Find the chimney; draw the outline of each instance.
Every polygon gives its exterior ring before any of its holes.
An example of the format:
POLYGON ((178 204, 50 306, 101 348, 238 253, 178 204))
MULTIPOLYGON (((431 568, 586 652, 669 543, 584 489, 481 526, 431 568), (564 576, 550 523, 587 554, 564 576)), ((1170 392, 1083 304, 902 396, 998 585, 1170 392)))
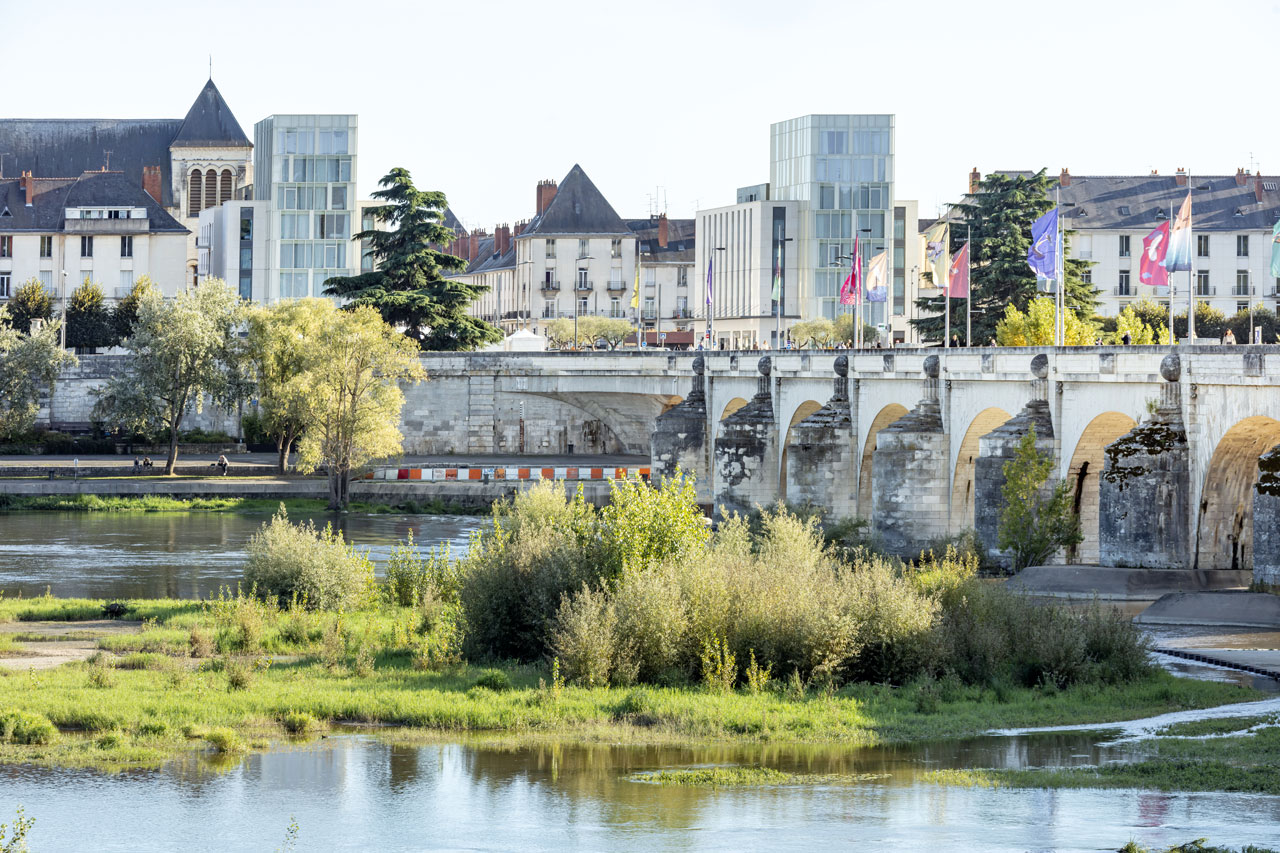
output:
POLYGON ((1254 175, 1255 195, 1256 202, 1260 204, 1264 202, 1264 193, 1263 180, 1261 174, 1259 173, 1254 175))
POLYGON ((470 234, 468 239, 466 259, 470 262, 475 261, 478 255, 478 250, 480 235, 480 229, 476 229, 470 234))
POLYGON ((548 179, 539 182, 537 186, 537 203, 536 210, 538 216, 544 213, 556 195, 557 189, 557 181, 548 179))
POLYGON ((31 171, 23 171, 21 179, 25 198, 25 206, 32 207, 34 200, 34 180, 31 171))
POLYGON ((1236 186, 1241 187, 1246 186, 1247 176, 1245 170, 1241 167, 1239 167, 1235 176, 1236 186))
POLYGON ((1153 176, 1158 176, 1158 170, 1154 169, 1152 169, 1150 175, 1153 176))
POLYGON ((975 166, 969 174, 969 194, 973 195, 978 192, 981 179, 981 174, 975 166))
POLYGON ((1188 179, 1187 172, 1183 167, 1179 167, 1175 174, 1175 180, 1176 186, 1183 187, 1187 186, 1188 179))
POLYGON ((667 248, 669 241, 669 223, 666 214, 664 213, 659 216, 658 223, 658 244, 660 248, 667 248))
POLYGON ((509 251, 511 243, 511 228, 506 224, 495 226, 494 254, 501 256, 506 254, 509 251))
POLYGON ((142 182, 144 191, 158 203, 161 203, 161 189, 162 183, 160 166, 157 165, 153 166, 144 166, 143 171, 142 182))
POLYGON ((1068 168, 1065 167, 1061 170, 1059 179, 1061 187, 1069 187, 1071 184, 1071 176, 1068 168))

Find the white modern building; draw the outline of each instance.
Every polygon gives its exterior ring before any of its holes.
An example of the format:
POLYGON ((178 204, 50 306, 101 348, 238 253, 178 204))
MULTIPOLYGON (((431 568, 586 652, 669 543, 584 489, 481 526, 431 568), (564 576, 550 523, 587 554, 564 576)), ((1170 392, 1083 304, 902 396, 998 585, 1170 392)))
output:
POLYGON ((38 178, 26 173, 20 179, 0 181, 0 302, 6 301, 21 284, 35 278, 55 297, 64 297, 86 280, 100 284, 109 300, 125 297, 137 279, 147 275, 166 296, 174 296, 183 285, 187 254, 188 230, 165 210, 161 203, 122 173, 98 171, 67 178, 38 178))
POLYGON ((355 275, 361 270, 361 247, 350 239, 359 229, 356 195, 358 127, 356 115, 311 115, 272 115, 255 124, 254 171, 255 175, 254 198, 269 203, 262 209, 264 222, 254 222, 265 241, 264 284, 253 291, 260 301, 323 295, 324 283, 330 277, 355 275))
POLYGON ((214 277, 222 279, 238 292, 242 299, 258 302, 266 301, 267 266, 269 247, 265 234, 265 224, 270 214, 270 206, 268 201, 232 201, 201 212, 197 242, 199 278, 214 277))

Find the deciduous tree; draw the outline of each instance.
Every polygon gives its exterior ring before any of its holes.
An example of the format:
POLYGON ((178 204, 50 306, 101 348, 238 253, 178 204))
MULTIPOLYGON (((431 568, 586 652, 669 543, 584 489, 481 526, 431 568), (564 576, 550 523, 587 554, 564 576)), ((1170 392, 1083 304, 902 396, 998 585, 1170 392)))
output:
POLYGON ((104 291, 101 284, 92 281, 87 275, 83 282, 69 297, 66 316, 67 332, 66 338, 68 347, 88 349, 113 346, 118 342, 111 314, 106 304, 104 291))
POLYGON ((830 346, 836 339, 835 328, 831 320, 824 318, 817 318, 796 323, 789 330, 790 339, 799 347, 811 346, 820 347, 830 346))
POLYGON ((469 350, 502 339, 501 330, 467 312, 468 308, 488 287, 443 277, 443 272, 461 270, 466 262, 437 249, 450 241, 455 234, 441 222, 448 202, 442 192, 417 190, 407 169, 395 168, 379 181, 383 189, 373 192, 373 197, 386 203, 365 210, 365 214, 388 226, 359 232, 354 239, 368 242, 377 269, 356 276, 328 278, 325 294, 344 297, 351 308, 370 307, 378 311, 383 319, 429 350, 469 350))
POLYGON ((112 425, 140 432, 154 432, 168 426, 170 447, 164 473, 173 474, 177 459, 180 428, 189 410, 201 411, 205 396, 217 398, 225 393, 229 380, 229 350, 244 309, 236 293, 219 279, 209 278, 166 303, 154 289, 141 296, 137 322, 132 335, 123 343, 132 355, 125 372, 112 378, 100 391, 94 417, 112 425))
POLYGON ((278 453, 279 473, 286 473, 289 455, 293 445, 306 425, 309 385, 306 375, 316 342, 321 340, 325 327, 335 309, 329 300, 313 299, 296 299, 279 302, 269 307, 255 307, 248 315, 248 347, 253 376, 257 383, 259 411, 265 433, 275 439, 278 453))
POLYGON ((27 333, 9 324, 8 306, 0 306, 0 440, 12 440, 30 431, 34 425, 42 389, 51 391, 59 373, 64 369, 77 363, 75 357, 60 346, 60 325, 56 322, 46 323, 34 333, 27 333))
POLYGON ((117 341, 122 341, 132 334, 142 302, 148 292, 158 290, 152 280, 146 275, 141 275, 134 283, 129 293, 117 303, 112 313, 112 322, 114 326, 117 341))
POLYGON ((53 318, 53 298, 42 282, 35 278, 30 278, 16 289, 7 304, 7 323, 20 332, 25 333, 29 332, 33 320, 48 322, 53 318))
POLYGON ((1068 483, 1064 480, 1051 484, 1054 462, 1051 456, 1040 454, 1035 445, 1035 431, 1033 426, 1019 442, 1013 459, 1005 463, 1003 470, 1006 481, 1001 492, 1004 504, 998 528, 998 546, 1010 554, 1014 573, 1029 566, 1040 565, 1060 549, 1077 544, 1082 540, 1078 515, 1074 511, 1068 483))
MULTIPOLYGON (((1055 339, 1055 307, 1053 298, 1042 297, 1031 301, 1025 314, 1012 304, 1005 307, 1004 316, 996 326, 996 340, 1000 346, 1051 346, 1055 339)), ((1065 312, 1065 346, 1085 346, 1094 344, 1099 330, 1090 322, 1081 320, 1073 309, 1065 312)))

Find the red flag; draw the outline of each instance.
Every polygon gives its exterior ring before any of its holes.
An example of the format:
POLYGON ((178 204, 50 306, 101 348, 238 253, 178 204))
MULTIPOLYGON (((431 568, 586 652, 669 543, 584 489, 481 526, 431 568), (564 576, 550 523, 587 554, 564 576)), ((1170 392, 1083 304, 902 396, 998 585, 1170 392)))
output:
POLYGON ((967 298, 969 294, 969 244, 967 241, 953 259, 949 272, 949 287, 945 288, 948 298, 967 298))
POLYGON ((851 263, 851 272, 841 287, 839 304, 851 305, 857 302, 861 281, 860 256, 858 239, 855 235, 851 263))
POLYGON ((1164 263, 1169 245, 1170 221, 1164 221, 1143 240, 1143 249, 1140 261, 1140 283, 1158 287, 1165 287, 1169 285, 1168 271, 1165 267, 1164 263))

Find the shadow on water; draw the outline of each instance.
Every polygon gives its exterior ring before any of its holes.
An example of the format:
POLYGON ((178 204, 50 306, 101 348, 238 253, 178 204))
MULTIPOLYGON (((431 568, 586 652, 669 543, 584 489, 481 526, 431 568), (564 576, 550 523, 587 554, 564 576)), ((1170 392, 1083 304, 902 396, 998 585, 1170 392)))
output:
MULTIPOLYGON (((30 513, 5 513, 0 548, 0 589, 7 595, 38 595, 48 587, 56 596, 108 598, 145 597, 200 598, 216 592, 222 584, 233 586, 240 580, 247 541, 269 517, 265 514, 210 513, 30 513)), ((447 541, 456 552, 465 551, 469 534, 485 523, 480 517, 335 514, 320 513, 293 519, 310 518, 319 528, 332 521, 348 540, 367 550, 380 569, 395 544, 411 533, 423 548, 447 541)))
POLYGON ((1217 843, 1280 843, 1280 798, 1230 794, 1164 794, 1159 792, 950 788, 920 782, 922 772, 941 768, 1070 766, 1130 759, 1131 750, 1097 747, 1098 734, 1058 733, 1014 738, 989 737, 908 747, 855 749, 803 746, 719 746, 698 748, 555 745, 497 749, 468 743, 392 744, 356 734, 330 737, 215 766, 195 755, 153 771, 106 775, 90 771, 0 767, 0 798, 7 809, 22 803, 39 822, 35 841, 41 851, 81 850, 89 832, 99 850, 257 850, 275 847, 293 815, 300 826, 299 849, 353 850, 482 849, 581 850, 823 849, 920 850, 1111 850, 1132 838, 1151 844, 1169 844, 1207 835, 1217 843), (656 769, 726 764, 761 765, 803 774, 875 775, 861 781, 723 789, 653 785, 629 780, 629 774, 656 769))

